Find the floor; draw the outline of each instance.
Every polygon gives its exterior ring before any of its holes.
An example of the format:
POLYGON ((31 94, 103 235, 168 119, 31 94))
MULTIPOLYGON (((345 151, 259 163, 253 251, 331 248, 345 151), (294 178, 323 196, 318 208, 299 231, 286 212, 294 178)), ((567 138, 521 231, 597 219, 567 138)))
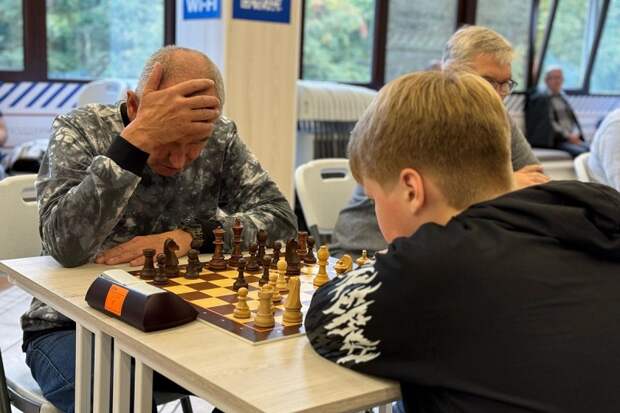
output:
MULTIPOLYGON (((21 345, 21 330, 19 322, 19 318, 26 310, 30 303, 31 297, 20 289, 11 285, 8 281, 5 275, 0 274, 0 315, 0 348, 3 353, 14 347, 21 345)), ((203 400, 192 396, 192 406, 195 413, 210 413, 213 408, 210 404, 203 400)), ((161 413, 167 413, 182 412, 180 401, 159 406, 158 411, 161 413)), ((12 412, 16 413, 20 411, 13 408, 12 412)))

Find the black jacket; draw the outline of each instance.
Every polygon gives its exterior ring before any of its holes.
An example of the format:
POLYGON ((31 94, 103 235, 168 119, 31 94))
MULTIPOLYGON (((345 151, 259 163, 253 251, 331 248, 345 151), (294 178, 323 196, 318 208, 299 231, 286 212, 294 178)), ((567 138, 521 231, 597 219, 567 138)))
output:
MULTIPOLYGON (((556 113, 551 106, 551 96, 545 91, 538 91, 536 90, 529 93, 525 110, 526 120, 526 133, 527 139, 533 147, 552 148, 557 147, 560 143, 565 141, 566 137, 554 129, 552 121, 558 122, 558 118, 556 113)), ((583 139, 583 132, 580 124, 569 102, 561 95, 562 99, 566 102, 569 111, 569 115, 575 123, 583 139)))
POLYGON ((305 321, 307 333, 313 347, 322 356, 356 370, 400 381, 405 407, 412 412, 620 412, 620 194, 607 186, 565 181, 557 181, 515 192, 474 206, 454 218, 444 227, 434 224, 425 224, 412 237, 395 239, 385 255, 379 255, 375 264, 331 281, 315 293, 305 321))

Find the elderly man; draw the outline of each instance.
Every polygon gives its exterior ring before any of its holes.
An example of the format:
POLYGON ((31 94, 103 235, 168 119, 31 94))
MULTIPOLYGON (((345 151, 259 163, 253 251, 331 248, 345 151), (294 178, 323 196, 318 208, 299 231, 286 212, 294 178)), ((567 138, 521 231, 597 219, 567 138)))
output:
MULTIPOLYGON (((286 239, 295 235, 296 229, 294 214, 278 188, 238 136, 234 122, 220 115, 224 94, 222 78, 216 66, 203 53, 178 47, 165 47, 154 54, 146 64, 135 93, 129 91, 127 101, 114 105, 88 105, 56 119, 48 151, 43 161, 36 185, 44 250, 65 266, 77 266, 94 260, 102 264, 142 263, 142 249, 153 248, 161 252, 164 239, 173 238, 179 246, 178 255, 186 254, 190 248, 209 246, 215 228, 220 225, 228 232, 237 217, 244 223, 244 243, 254 239, 258 229, 266 229, 272 239, 286 239)), ((27 363, 47 399, 63 411, 74 411, 75 330, 72 321, 35 299, 30 309, 22 318, 27 363)), ((155 386, 162 381, 160 376, 155 377, 155 386)))
MULTIPOLYGON (((456 31, 446 44, 443 59, 443 69, 466 69, 479 75, 490 83, 501 98, 508 96, 516 84, 512 79, 511 63, 513 58, 513 48, 504 37, 490 29, 479 26, 469 26, 456 31)), ((358 185, 348 206, 341 211, 333 235, 331 251, 337 255, 347 252, 359 254, 362 249, 373 251, 384 249, 387 245, 380 232, 374 210, 374 205, 366 196, 362 188, 358 185)), ((517 188, 548 182, 548 178, 542 174, 542 169, 522 133, 513 120, 509 118, 511 130, 511 159, 517 188)))
POLYGON ((589 150, 588 146, 584 141, 581 127, 575 114, 563 91, 564 78, 562 69, 558 67, 551 67, 545 73, 544 77, 546 89, 540 93, 533 94, 530 98, 527 112, 528 134, 532 139, 531 141, 542 146, 553 147, 568 152, 574 157, 589 150))

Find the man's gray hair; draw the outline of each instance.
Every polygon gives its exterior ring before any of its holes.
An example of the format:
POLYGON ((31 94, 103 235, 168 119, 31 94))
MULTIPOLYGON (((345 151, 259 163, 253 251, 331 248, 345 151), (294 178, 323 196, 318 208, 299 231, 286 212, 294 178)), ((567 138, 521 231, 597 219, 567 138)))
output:
POLYGON ((466 68, 470 66, 471 62, 479 55, 483 54, 492 56, 501 64, 511 64, 514 57, 514 52, 512 46, 508 40, 498 33, 488 28, 481 26, 464 26, 453 34, 447 42, 444 50, 443 59, 443 67, 454 66, 466 68))
POLYGON ((563 70, 561 66, 557 65, 552 65, 545 68, 543 79, 544 77, 545 81, 553 71, 560 71, 563 75, 563 70))
MULTIPOLYGON (((190 72, 183 65, 183 61, 175 62, 172 56, 178 52, 185 52, 193 54, 202 58, 205 64, 204 68, 205 72, 204 77, 213 80, 215 84, 216 95, 220 101, 220 105, 223 107, 225 99, 225 94, 223 78, 218 68, 212 60, 205 54, 197 50, 171 45, 161 48, 152 54, 147 61, 140 76, 136 90, 136 94, 141 97, 146 83, 153 70, 156 63, 162 64, 163 73, 163 77, 174 76, 182 76, 185 71, 190 72)), ((191 68, 192 71, 196 68, 191 68)))

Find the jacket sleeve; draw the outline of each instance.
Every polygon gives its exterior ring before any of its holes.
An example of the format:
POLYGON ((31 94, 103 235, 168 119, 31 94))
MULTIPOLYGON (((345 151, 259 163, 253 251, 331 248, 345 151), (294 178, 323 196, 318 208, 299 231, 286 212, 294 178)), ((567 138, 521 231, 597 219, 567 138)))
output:
POLYGON ((288 202, 274 182, 239 137, 234 124, 229 132, 232 136, 226 149, 222 177, 222 185, 220 189, 219 207, 224 216, 218 216, 218 221, 222 222, 226 235, 226 245, 230 248, 232 227, 236 218, 240 219, 244 227, 243 234, 243 241, 244 247, 255 241, 258 230, 263 229, 267 231, 270 241, 287 240, 297 236, 296 217, 288 202))
POLYGON ((513 170, 516 171, 528 165, 539 164, 539 160, 535 156, 529 143, 526 139, 514 120, 509 115, 509 121, 511 129, 511 153, 513 170))
POLYGON ((40 221, 40 233, 44 249, 64 266, 72 267, 84 264, 96 256, 102 244, 119 220, 131 196, 140 181, 140 177, 122 168, 111 159, 98 153, 88 140, 83 129, 66 118, 60 117, 54 121, 49 147, 43 159, 36 184, 40 221))

